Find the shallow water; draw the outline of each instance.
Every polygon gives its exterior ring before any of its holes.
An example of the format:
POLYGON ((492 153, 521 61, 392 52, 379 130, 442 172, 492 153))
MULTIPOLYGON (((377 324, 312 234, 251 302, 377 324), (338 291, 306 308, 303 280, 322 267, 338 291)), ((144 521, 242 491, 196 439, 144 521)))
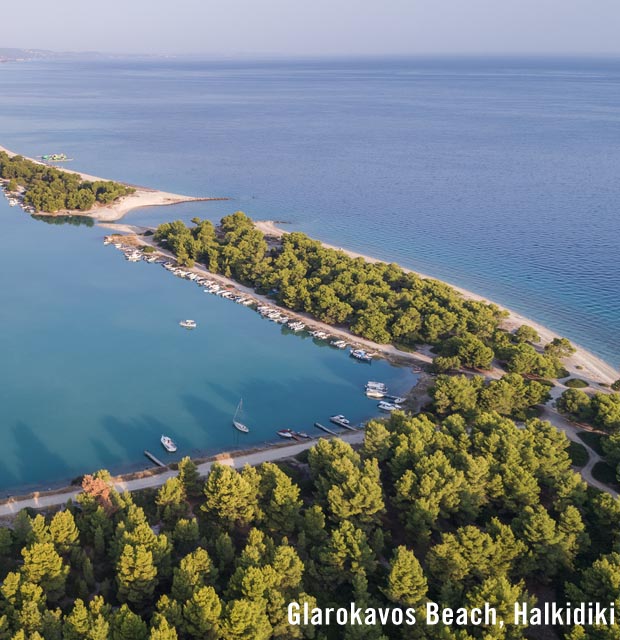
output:
MULTIPOLYGON (((620 63, 616 60, 454 60, 450 59, 255 63, 124 61, 0 65, 0 143, 31 156, 60 150, 77 159, 71 166, 93 174, 195 195, 230 196, 234 200, 133 211, 125 221, 151 225, 177 217, 188 220, 197 215, 214 219, 240 208, 255 217, 283 220, 327 242, 398 262, 486 295, 559 331, 617 366, 620 362, 620 262, 617 258, 620 145, 620 63)), ((142 449, 156 449, 162 429, 180 441, 182 453, 231 445, 230 416, 241 394, 257 440, 288 424, 303 428, 337 410, 362 418, 372 408, 358 390, 367 372, 342 354, 312 347, 309 340, 279 335, 279 329, 238 306, 205 296, 193 285, 177 281, 153 265, 128 264, 112 249, 101 247, 102 229, 52 227, 29 219, 2 203, 2 329, 3 363, 0 367, 7 455, 0 486, 51 481, 102 465, 117 469, 141 464, 142 449), (190 335, 177 329, 178 319, 195 316, 202 326, 190 335)), ((382 365, 381 375, 401 380, 401 373, 382 365)))

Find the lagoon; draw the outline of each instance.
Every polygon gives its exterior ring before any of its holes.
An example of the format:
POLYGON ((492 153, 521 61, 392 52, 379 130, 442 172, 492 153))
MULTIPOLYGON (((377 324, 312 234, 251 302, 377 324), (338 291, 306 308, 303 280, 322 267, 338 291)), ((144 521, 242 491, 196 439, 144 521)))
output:
MULTIPOLYGON (((564 334, 617 366, 620 361, 620 262, 615 258, 620 225, 616 210, 620 189, 614 170, 620 162, 620 64, 617 60, 489 59, 414 59, 248 62, 132 60, 37 62, 0 66, 0 143, 30 156, 63 151, 77 160, 69 166, 97 175, 197 196, 231 196, 231 202, 197 203, 133 211, 125 222, 152 225, 174 218, 206 217, 215 220, 239 208, 253 217, 282 220, 318 239, 402 264, 488 296, 564 334)), ((152 265, 128 263, 101 243, 104 229, 46 225, 1 202, 0 253, 2 283, 0 388, 5 452, 0 488, 52 484, 105 465, 114 471, 144 466, 142 449, 157 449, 162 430, 180 442, 179 454, 219 450, 236 445, 229 420, 241 395, 256 442, 270 439, 276 428, 288 427, 311 430, 311 423, 340 411, 360 420, 374 409, 360 391, 369 372, 340 352, 314 346, 309 339, 281 335, 279 328, 240 306, 210 297, 152 265), (176 325, 185 316, 197 319, 200 329, 188 335, 176 325)), ((406 388, 412 377, 383 363, 373 366, 373 379, 380 376, 406 388)))

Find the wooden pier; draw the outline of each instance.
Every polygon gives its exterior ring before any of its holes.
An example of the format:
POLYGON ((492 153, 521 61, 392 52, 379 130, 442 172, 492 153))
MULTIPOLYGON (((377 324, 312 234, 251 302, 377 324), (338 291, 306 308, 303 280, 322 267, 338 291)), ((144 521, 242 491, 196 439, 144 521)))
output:
POLYGON ((168 466, 147 450, 144 450, 144 455, 157 465, 157 466, 162 467, 166 467, 168 466))
POLYGON ((332 435, 336 436, 339 434, 338 433, 321 424, 315 421, 314 425, 315 427, 324 431, 332 435))

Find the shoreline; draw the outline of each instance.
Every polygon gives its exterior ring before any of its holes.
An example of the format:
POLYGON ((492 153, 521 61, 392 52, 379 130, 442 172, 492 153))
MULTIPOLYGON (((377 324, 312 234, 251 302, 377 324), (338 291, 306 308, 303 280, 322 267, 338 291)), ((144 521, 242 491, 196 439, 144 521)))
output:
MULTIPOLYGON (((341 438, 352 444, 361 444, 365 433, 363 429, 357 431, 346 431, 333 436, 326 434, 301 442, 284 442, 263 447, 255 446, 249 449, 223 452, 204 458, 193 459, 201 477, 205 477, 215 462, 240 469, 247 464, 254 466, 264 462, 284 460, 311 448, 321 438, 341 438)), ((0 518, 11 518, 24 508, 41 509, 54 508, 64 505, 69 499, 74 499, 83 491, 81 486, 66 486, 50 491, 35 491, 22 496, 13 496, 0 501, 0 518)), ((162 486, 170 477, 176 477, 178 471, 170 466, 178 463, 172 462, 167 467, 153 467, 140 471, 111 477, 113 486, 120 493, 127 491, 137 491, 162 486)))
MULTIPOLYGON (((620 372, 611 365, 585 348, 573 343, 576 353, 562 361, 572 377, 584 378, 595 383, 601 383, 609 385, 620 378, 620 372)), ((453 284, 414 270, 397 265, 405 272, 415 274, 421 278, 439 281, 451 287, 468 299, 490 303, 509 314, 501 323, 502 328, 512 331, 524 324, 529 325, 537 331, 541 338, 541 342, 549 342, 554 339, 562 336, 543 325, 485 297, 453 284)), ((255 226, 268 237, 279 238, 290 232, 279 227, 274 221, 267 220, 263 221, 255 221, 255 226)), ((361 258, 369 263, 386 262, 383 260, 324 242, 319 241, 322 246, 339 251, 352 258, 361 258)))
MULTIPOLYGON (((153 206, 165 206, 189 202, 224 200, 229 198, 213 197, 201 197, 181 195, 118 181, 114 181, 135 189, 134 193, 123 197, 108 205, 96 205, 88 211, 72 210, 61 210, 55 213, 39 212, 35 215, 42 215, 51 217, 65 215, 78 215, 88 217, 100 222, 113 222, 121 219, 132 210, 153 206)), ((31 162, 45 166, 51 166, 67 173, 78 175, 81 179, 89 182, 104 181, 109 181, 109 179, 95 176, 82 172, 45 163, 33 158, 16 153, 0 145, 0 152, 4 152, 10 157, 20 156, 31 162)))

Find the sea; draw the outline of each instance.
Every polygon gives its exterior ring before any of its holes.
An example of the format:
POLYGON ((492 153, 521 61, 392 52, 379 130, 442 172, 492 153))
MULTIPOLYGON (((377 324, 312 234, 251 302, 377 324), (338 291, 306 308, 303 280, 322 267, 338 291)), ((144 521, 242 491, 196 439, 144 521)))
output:
MULTIPOLYGON (((183 194, 231 199, 135 210, 123 221, 150 227, 171 219, 218 218, 238 210, 337 245, 401 264, 477 292, 552 328, 616 366, 620 365, 620 215, 620 180, 620 59, 525 58, 406 58, 286 60, 117 59, 35 61, 0 65, 0 144, 30 157, 60 151, 74 159, 69 166, 88 173, 183 194)), ((118 473, 148 467, 144 449, 168 460, 269 444, 280 427, 320 434, 312 425, 340 412, 359 423, 377 414, 376 403, 363 396, 363 383, 369 379, 383 380, 399 395, 415 384, 415 373, 378 360, 367 366, 306 335, 294 335, 246 308, 206 294, 155 265, 127 263, 119 252, 102 244, 105 228, 36 221, 0 198, 0 435, 3 444, 0 471, 0 497, 28 489, 54 487, 102 467, 118 473), (249 435, 235 431, 230 422, 240 400, 249 435), (177 455, 165 454, 159 443, 160 434, 170 435, 180 446, 177 455), (183 318, 195 318, 199 329, 186 332, 177 325, 183 318)))

